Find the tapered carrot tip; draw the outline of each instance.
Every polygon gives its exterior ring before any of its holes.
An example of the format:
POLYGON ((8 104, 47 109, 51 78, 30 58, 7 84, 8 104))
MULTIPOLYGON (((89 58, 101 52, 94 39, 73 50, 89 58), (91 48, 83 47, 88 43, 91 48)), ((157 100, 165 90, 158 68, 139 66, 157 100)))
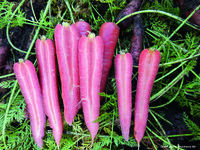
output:
POLYGON ((36 140, 35 138, 35 141, 36 143, 39 148, 42 149, 43 147, 43 142, 42 138, 40 138, 36 140))
POLYGON ((129 132, 123 132, 123 136, 126 141, 130 140, 129 139, 129 132))
POLYGON ((138 143, 138 150, 140 149, 140 143, 138 143))

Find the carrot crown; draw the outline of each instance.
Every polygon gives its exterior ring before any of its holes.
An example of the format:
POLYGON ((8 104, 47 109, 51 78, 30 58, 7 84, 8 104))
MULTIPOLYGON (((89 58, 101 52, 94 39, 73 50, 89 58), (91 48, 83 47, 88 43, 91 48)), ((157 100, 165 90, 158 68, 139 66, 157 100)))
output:
POLYGON ((43 34, 41 37, 41 40, 46 40, 46 38, 43 34))
POLYGON ((71 26, 70 25, 70 24, 66 22, 64 22, 61 24, 65 27, 71 26))
POLYGON ((88 36, 90 38, 95 38, 95 34, 90 32, 88 36))
POLYGON ((152 54, 157 50, 153 48, 149 48, 150 55, 151 54, 152 54))
POLYGON ((20 60, 19 58, 19 63, 23 63, 24 61, 25 60, 21 58, 20 60))

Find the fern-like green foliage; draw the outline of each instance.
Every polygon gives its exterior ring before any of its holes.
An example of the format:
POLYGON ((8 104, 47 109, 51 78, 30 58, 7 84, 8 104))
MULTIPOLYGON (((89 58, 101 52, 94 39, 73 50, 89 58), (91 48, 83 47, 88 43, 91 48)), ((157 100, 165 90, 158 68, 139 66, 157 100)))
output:
POLYGON ((21 12, 23 11, 18 11, 18 13, 16 14, 14 19, 12 20, 10 20, 10 16, 11 16, 13 12, 12 11, 14 7, 15 3, 8 2, 5 0, 2 2, 0 2, 0 28, 1 29, 6 26, 9 22, 11 22, 11 26, 13 27, 18 26, 22 26, 24 24, 25 20, 25 13, 21 12))
POLYGON ((4 88, 9 89, 13 87, 14 85, 15 80, 8 80, 0 82, 0 88, 4 88))
POLYGON ((184 111, 183 116, 183 120, 187 126, 188 128, 191 132, 194 137, 192 140, 200 140, 200 127, 191 120, 190 120, 188 116, 184 111))

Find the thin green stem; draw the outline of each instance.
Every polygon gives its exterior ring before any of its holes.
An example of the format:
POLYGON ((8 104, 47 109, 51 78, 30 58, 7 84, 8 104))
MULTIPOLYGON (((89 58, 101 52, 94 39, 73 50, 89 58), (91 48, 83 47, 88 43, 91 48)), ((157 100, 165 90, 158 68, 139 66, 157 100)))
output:
POLYGON ((53 0, 48 0, 48 2, 43 15, 40 22, 39 21, 39 26, 36 31, 32 41, 30 45, 26 55, 24 59, 24 60, 28 59, 30 52, 38 36, 40 30, 42 26, 43 21, 44 23, 44 18, 46 17, 49 7, 50 9, 50 5, 52 1, 53 0))
POLYGON ((35 21, 38 22, 36 17, 35 12, 33 6, 32 0, 30 0, 31 8, 35 21))
POLYGON ((0 79, 12 76, 16 75, 13 73, 9 74, 0 76, 0 79))
POLYGON ((12 99, 14 95, 14 93, 16 89, 17 85, 17 80, 14 85, 13 89, 11 93, 11 95, 9 99, 9 102, 8 102, 5 114, 4 121, 2 127, 2 136, 4 145, 7 150, 7 147, 5 137, 5 132, 7 120, 8 114, 12 101, 12 99))
MULTIPOLYGON (((119 20, 116 24, 118 24, 129 17, 139 14, 148 13, 156 13, 168 16, 169 17, 173 18, 181 22, 184 22, 184 18, 183 20, 182 18, 167 12, 162 11, 158 10, 140 10, 142 11, 138 11, 130 14, 126 16, 119 20)), ((197 30, 200 30, 199 26, 190 24, 189 22, 186 22, 184 23, 191 27, 197 30)), ((199 5, 198 8, 199 10, 199 5)))
POLYGON ((193 56, 189 56, 189 57, 178 60, 171 62, 160 64, 159 67, 168 66, 166 65, 171 65, 182 62, 190 60, 196 58, 200 56, 200 52, 199 54, 197 54, 193 56))
POLYGON ((200 4, 186 19, 178 26, 179 27, 175 29, 177 30, 174 30, 172 34, 168 37, 158 49, 159 50, 163 49, 162 48, 162 46, 164 46, 169 40, 170 39, 172 38, 183 25, 186 24, 186 23, 197 10, 200 9, 200 4))
POLYGON ((200 78, 192 69, 191 71, 196 77, 197 78, 200 80, 200 78))
POLYGON ((65 2, 70 13, 70 17, 72 22, 75 23, 73 16, 73 14, 68 0, 65 0, 65 2))

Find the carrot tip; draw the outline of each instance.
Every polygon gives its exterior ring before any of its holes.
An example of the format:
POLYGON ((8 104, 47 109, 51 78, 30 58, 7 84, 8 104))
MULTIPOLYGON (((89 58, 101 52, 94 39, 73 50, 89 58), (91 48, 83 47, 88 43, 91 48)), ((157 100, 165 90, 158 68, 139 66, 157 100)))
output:
POLYGON ((140 149, 140 143, 138 141, 138 150, 140 149))

